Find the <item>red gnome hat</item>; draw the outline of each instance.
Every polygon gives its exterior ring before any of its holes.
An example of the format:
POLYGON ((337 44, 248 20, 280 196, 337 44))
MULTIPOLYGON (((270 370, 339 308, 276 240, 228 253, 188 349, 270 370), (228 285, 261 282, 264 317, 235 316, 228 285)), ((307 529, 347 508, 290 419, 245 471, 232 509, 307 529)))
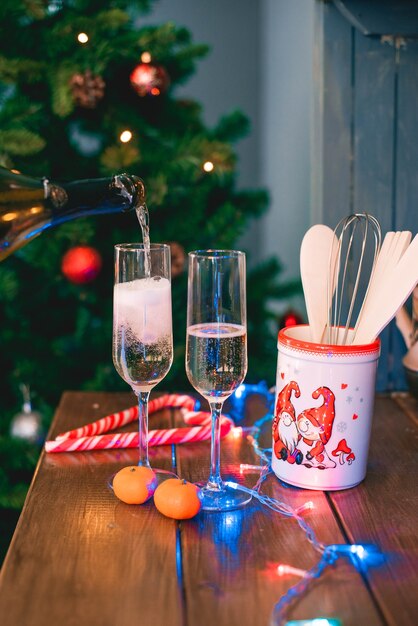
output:
POLYGON ((322 430, 320 437, 323 444, 326 444, 329 440, 331 436, 333 423, 335 416, 335 397, 332 391, 327 387, 320 387, 312 393, 312 398, 317 399, 322 395, 324 399, 323 404, 315 410, 315 420, 322 430))
POLYGON ((276 417, 283 411, 287 411, 292 417, 294 421, 296 418, 295 410, 291 401, 291 396, 293 391, 296 398, 300 397, 300 390, 298 384, 294 381, 290 381, 281 391, 278 396, 276 407, 276 417))

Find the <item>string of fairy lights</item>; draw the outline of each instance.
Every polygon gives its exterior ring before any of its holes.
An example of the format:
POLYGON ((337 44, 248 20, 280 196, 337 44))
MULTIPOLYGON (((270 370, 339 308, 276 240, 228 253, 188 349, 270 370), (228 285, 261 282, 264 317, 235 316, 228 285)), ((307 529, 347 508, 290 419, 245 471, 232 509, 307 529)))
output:
POLYGON ((265 383, 248 387, 244 384, 238 388, 238 398, 232 397, 232 405, 234 410, 234 401, 244 402, 248 393, 257 393, 265 397, 268 412, 253 424, 246 434, 246 429, 238 426, 234 429, 238 436, 246 436, 262 464, 258 465, 246 464, 240 464, 240 472, 252 471, 259 471, 259 478, 252 489, 232 481, 225 482, 230 487, 251 494, 259 503, 280 514, 294 519, 304 533, 307 540, 320 555, 319 559, 309 570, 305 570, 281 563, 276 564, 276 576, 295 575, 301 579, 288 590, 275 604, 271 616, 270 626, 341 626, 341 621, 334 618, 318 617, 311 619, 299 621, 286 621, 286 614, 291 604, 305 593, 314 580, 318 580, 327 568, 333 565, 340 559, 348 560, 358 572, 364 573, 368 567, 380 565, 384 561, 384 556, 378 547, 372 544, 325 544, 318 540, 312 526, 306 521, 304 514, 315 509, 314 504, 311 500, 296 508, 262 493, 261 488, 268 475, 272 473, 271 464, 272 449, 261 447, 260 438, 266 425, 270 426, 273 417, 274 393, 266 389, 265 383))

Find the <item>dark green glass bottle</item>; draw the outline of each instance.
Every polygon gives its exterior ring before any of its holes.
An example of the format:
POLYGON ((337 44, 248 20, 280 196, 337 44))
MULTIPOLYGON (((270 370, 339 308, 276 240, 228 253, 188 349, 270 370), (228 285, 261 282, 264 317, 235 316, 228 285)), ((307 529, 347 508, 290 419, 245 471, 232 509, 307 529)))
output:
POLYGON ((131 210, 145 203, 145 187, 141 179, 134 175, 122 174, 107 178, 79 180, 65 183, 33 178, 22 174, 16 170, 10 170, 0 167, 0 261, 8 256, 48 228, 52 227, 69 220, 88 215, 131 210))

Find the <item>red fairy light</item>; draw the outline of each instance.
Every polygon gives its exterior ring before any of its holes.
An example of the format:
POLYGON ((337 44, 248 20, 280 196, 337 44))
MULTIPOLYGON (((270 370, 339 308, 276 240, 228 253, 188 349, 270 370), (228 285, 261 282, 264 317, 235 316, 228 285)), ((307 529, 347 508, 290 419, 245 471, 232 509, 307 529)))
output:
POLYGON ((280 577, 288 575, 298 576, 302 578, 308 575, 309 576, 308 572, 305 570, 281 563, 277 567, 277 573, 280 577))
POLYGON ((242 438, 243 434, 243 430, 242 427, 235 427, 231 429, 231 434, 230 432, 231 437, 235 439, 239 439, 242 438))

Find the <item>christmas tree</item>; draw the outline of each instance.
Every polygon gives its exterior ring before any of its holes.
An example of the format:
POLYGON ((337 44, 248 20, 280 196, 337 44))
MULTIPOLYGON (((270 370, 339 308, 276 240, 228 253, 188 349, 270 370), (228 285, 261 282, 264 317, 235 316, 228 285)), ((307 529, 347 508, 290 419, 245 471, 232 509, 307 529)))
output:
MULTIPOLYGON (((196 71, 197 61, 209 52, 207 46, 194 43, 190 32, 170 22, 157 27, 141 26, 140 16, 151 7, 151 0, 114 0, 105 3, 94 0, 2 0, 0 7, 0 165, 17 169, 29 175, 60 180, 101 177, 126 172, 140 176, 146 184, 152 242, 170 242, 172 249, 175 360, 170 372, 157 390, 191 390, 184 373, 186 290, 185 256, 192 249, 233 248, 249 221, 267 209, 268 199, 265 190, 236 190, 236 157, 232 144, 249 131, 249 122, 239 110, 225 115, 213 129, 204 126, 200 103, 176 97, 176 88, 196 71)), ((21 404, 20 385, 30 386, 34 406, 42 414, 45 428, 64 389, 129 390, 114 369, 111 357, 113 266, 113 244, 139 240, 140 233, 135 213, 77 219, 41 236, 0 264, 1 415, 0 506, 20 508, 39 449, 9 437, 10 425, 21 404), (79 269, 82 263, 87 266, 87 276, 79 269)), ((297 283, 279 284, 280 263, 273 258, 248 275, 249 381, 275 383, 277 323, 267 304, 273 299, 284 299, 300 289, 297 283)))

